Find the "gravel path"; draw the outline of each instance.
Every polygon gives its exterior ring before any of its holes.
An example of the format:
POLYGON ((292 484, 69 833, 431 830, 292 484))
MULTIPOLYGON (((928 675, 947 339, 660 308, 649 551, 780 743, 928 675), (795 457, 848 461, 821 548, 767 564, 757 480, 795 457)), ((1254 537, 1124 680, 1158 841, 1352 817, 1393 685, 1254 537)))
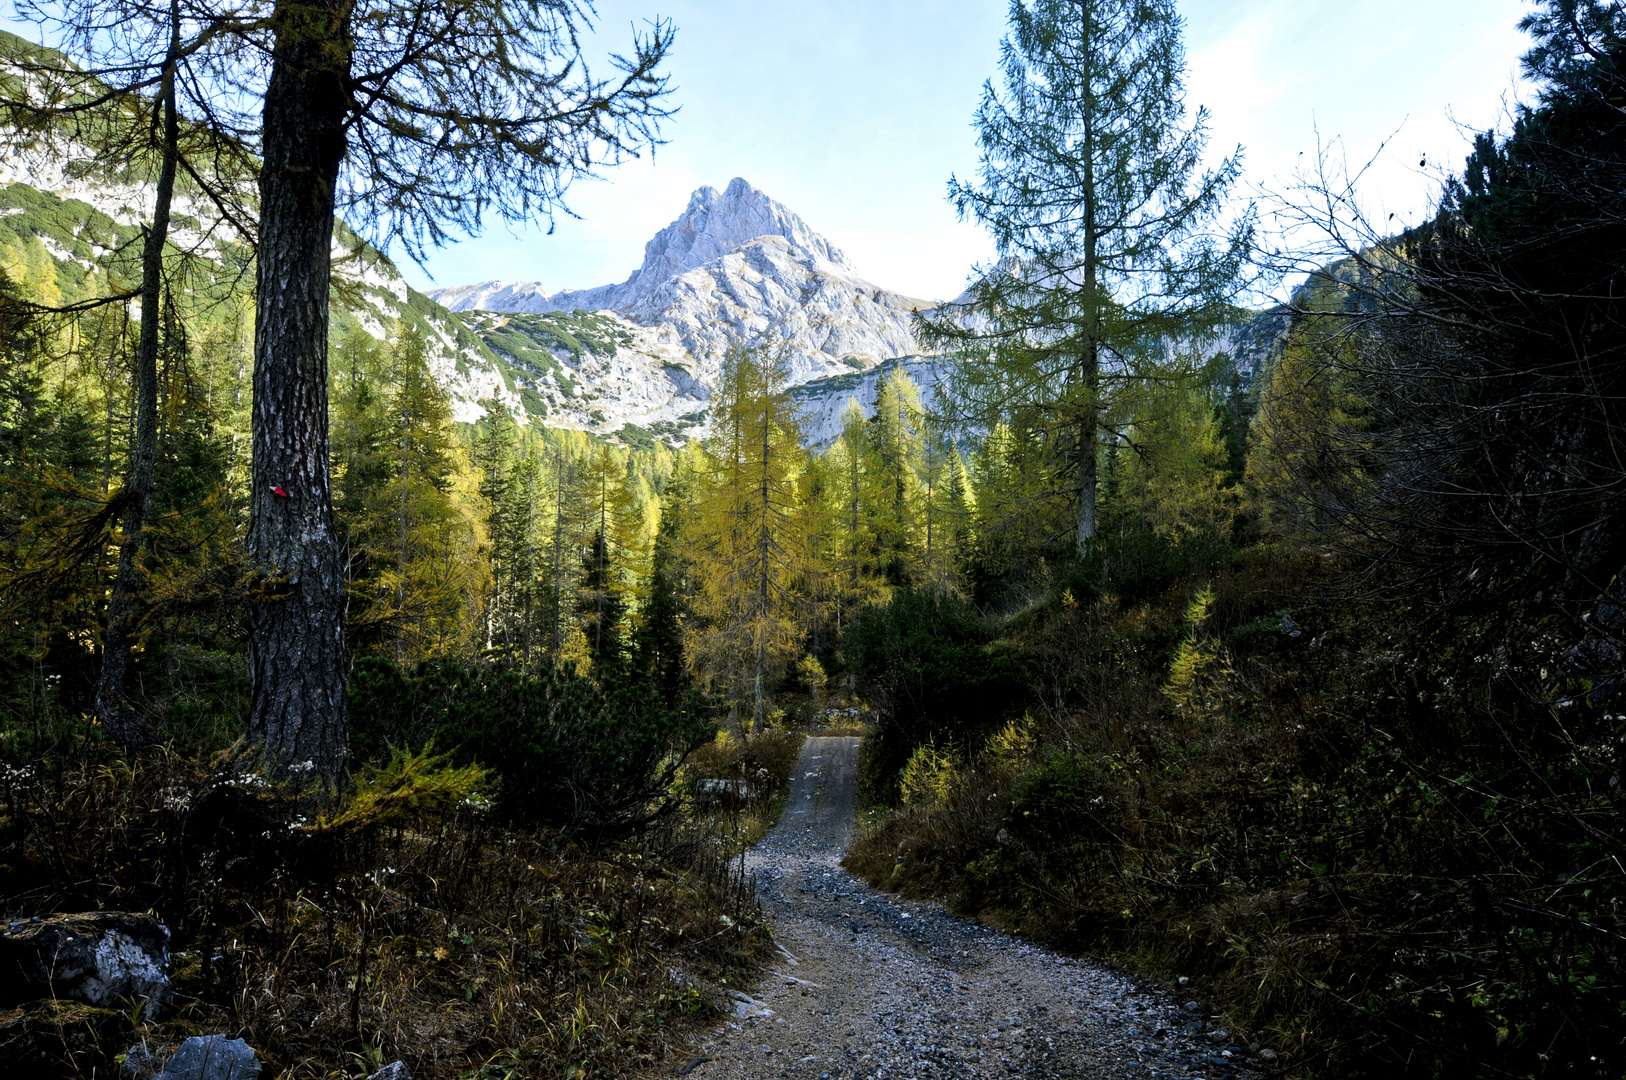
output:
POLYGON ((1099 966, 1052 953, 927 904, 909 903, 870 889, 839 866, 854 830, 858 738, 810 738, 804 747, 783 820, 748 856, 782 956, 752 995, 736 994, 734 1019, 698 1042, 686 1074, 694 1080, 781 1078, 788 1080, 923 1080, 1006 1076, 1103 1078, 1253 1078, 1247 1051, 1195 1009, 1099 966))

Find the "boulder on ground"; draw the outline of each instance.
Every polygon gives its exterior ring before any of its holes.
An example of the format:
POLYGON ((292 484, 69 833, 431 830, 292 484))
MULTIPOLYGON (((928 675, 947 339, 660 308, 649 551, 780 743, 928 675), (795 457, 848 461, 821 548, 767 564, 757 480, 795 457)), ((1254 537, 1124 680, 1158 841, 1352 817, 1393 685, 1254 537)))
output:
POLYGON ((169 929, 149 916, 118 912, 95 912, 82 914, 60 914, 0 924, 0 1005, 13 1005, 40 999, 69 999, 100 1008, 122 1008, 127 998, 143 1000, 149 1016, 167 1013, 174 1003, 170 978, 169 929))
POLYGON ((155 1080, 257 1080, 261 1072, 261 1066, 253 1049, 242 1039, 228 1039, 220 1035, 188 1038, 158 1074, 155 1080))
POLYGON ((370 1075, 367 1080, 412 1080, 412 1075, 404 1062, 397 1060, 370 1075))

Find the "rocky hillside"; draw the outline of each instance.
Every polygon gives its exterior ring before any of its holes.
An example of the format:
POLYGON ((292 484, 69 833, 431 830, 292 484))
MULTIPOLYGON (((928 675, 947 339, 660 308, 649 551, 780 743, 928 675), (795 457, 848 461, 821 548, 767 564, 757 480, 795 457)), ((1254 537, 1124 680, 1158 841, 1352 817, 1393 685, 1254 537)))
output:
MULTIPOLYGON (((71 302, 98 293, 100 270, 135 279, 139 224, 150 216, 153 191, 144 178, 100 169, 83 149, 64 143, 0 155, 0 259, 15 278, 20 273, 44 303, 71 302)), ((500 401, 520 415, 542 416, 521 396, 525 374, 488 348, 464 321, 409 286, 387 258, 340 226, 333 247, 335 285, 331 324, 336 339, 356 327, 384 339, 401 323, 417 328, 426 338, 432 371, 451 392, 456 420, 478 420, 487 401, 500 401)), ((177 185, 171 241, 177 250, 189 254, 187 294, 201 319, 225 334, 246 331, 252 272, 249 251, 221 221, 213 206, 187 189, 184 180, 177 185)))
MULTIPOLYGON (((899 364, 916 380, 929 407, 942 364, 923 356, 911 326, 915 312, 932 310, 936 302, 908 297, 865 281, 845 254, 793 212, 739 177, 720 192, 710 186, 695 190, 682 214, 647 243, 642 264, 622 283, 549 293, 542 282, 490 281, 433 290, 427 295, 466 318, 483 342, 514 369, 520 394, 532 416, 609 433, 629 424, 671 439, 700 432, 724 355, 730 346, 778 343, 787 349, 792 381, 808 419, 808 441, 819 446, 834 439, 849 399, 869 409, 882 376, 899 364)), ((1205 348, 1230 353, 1245 378, 1251 377, 1281 332, 1281 312, 1242 315, 1237 325, 1205 348)))
POLYGON ((626 422, 658 430, 689 431, 698 423, 728 347, 779 342, 787 349, 793 383, 802 384, 874 370, 880 364, 919 353, 910 324, 914 313, 933 304, 876 286, 860 277, 846 255, 794 213, 739 177, 722 191, 706 186, 694 192, 682 214, 647 243, 642 263, 623 283, 549 293, 540 282, 489 282, 433 290, 429 296, 469 319, 490 347, 522 369, 526 389, 555 419, 613 431, 626 422))

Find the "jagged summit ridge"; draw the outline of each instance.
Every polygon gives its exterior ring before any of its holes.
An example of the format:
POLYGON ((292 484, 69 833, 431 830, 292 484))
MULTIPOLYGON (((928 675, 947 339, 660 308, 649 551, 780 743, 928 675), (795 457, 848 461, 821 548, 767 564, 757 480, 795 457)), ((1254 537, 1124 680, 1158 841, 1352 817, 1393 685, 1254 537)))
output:
POLYGON ((856 272, 846 255, 813 229, 802 218, 741 178, 734 178, 722 193, 707 185, 693 192, 684 213, 647 243, 642 267, 622 286, 631 294, 622 299, 627 307, 647 297, 667 281, 730 253, 763 236, 780 236, 789 241, 790 246, 839 271, 856 272))
POLYGON ((540 281, 510 283, 496 280, 435 290, 428 294, 455 311, 480 310, 532 313, 577 310, 620 310, 645 306, 668 281, 730 254, 761 237, 783 237, 790 250, 825 268, 849 275, 856 272, 846 254, 809 226, 804 219, 742 178, 735 177, 722 192, 708 185, 693 192, 684 211, 646 243, 643 261, 624 283, 549 294, 540 281))
MULTIPOLYGON (((589 312, 617 321, 628 353, 645 353, 648 390, 657 398, 670 395, 666 407, 629 410, 621 392, 601 392, 597 376, 583 386, 598 396, 584 415, 603 414, 602 424, 614 424, 618 418, 661 420, 691 412, 710 395, 729 347, 772 344, 783 349, 792 384, 858 370, 919 352, 913 330, 914 312, 932 305, 877 286, 859 277, 849 257, 799 216, 740 177, 721 190, 707 186, 694 190, 681 214, 646 243, 640 268, 621 284, 549 294, 539 282, 513 284, 496 281, 439 290, 430 295, 455 311, 585 318, 589 312)), ((551 383, 534 388, 555 403, 559 414, 582 413, 581 402, 568 395, 553 399, 551 383)), ((640 363, 629 354, 613 360, 617 364, 640 363)))

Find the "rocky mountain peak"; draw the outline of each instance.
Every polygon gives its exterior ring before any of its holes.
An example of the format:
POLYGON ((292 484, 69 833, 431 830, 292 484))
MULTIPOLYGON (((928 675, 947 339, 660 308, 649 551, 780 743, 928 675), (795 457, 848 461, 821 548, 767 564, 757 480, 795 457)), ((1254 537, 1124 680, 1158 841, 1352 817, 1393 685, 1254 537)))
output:
POLYGON ((721 190, 708 186, 694 190, 681 214, 646 243, 641 266, 622 283, 548 294, 539 283, 486 282, 437 290, 430 295, 454 311, 470 312, 469 323, 492 350, 516 366, 521 394, 530 394, 536 415, 611 432, 626 422, 675 433, 700 426, 728 349, 772 342, 786 351, 786 368, 792 383, 866 371, 878 363, 918 353, 912 325, 915 311, 930 305, 860 279, 848 257, 795 213, 740 177, 721 190))
POLYGON ((735 251, 760 236, 780 236, 818 261, 845 272, 855 272, 846 255, 813 229, 802 218, 742 178, 735 177, 723 192, 706 185, 693 192, 683 213, 647 243, 642 265, 623 286, 622 305, 632 305, 671 279, 735 251))
POLYGON ((481 310, 540 312, 581 309, 625 311, 647 305, 663 286, 687 273, 715 262, 762 237, 783 237, 791 254, 815 269, 851 275, 856 271, 846 255, 795 213, 742 178, 735 177, 722 192, 708 184, 692 192, 684 212, 646 243, 643 262, 625 282, 549 294, 540 282, 507 282, 496 280, 433 290, 428 294, 454 311, 481 310))

